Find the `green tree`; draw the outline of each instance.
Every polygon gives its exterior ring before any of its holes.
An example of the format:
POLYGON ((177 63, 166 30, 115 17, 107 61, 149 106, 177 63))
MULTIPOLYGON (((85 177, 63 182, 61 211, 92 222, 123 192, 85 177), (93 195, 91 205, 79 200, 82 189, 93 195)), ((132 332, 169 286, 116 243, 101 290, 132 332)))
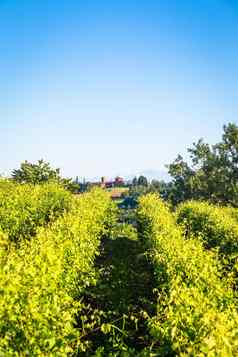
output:
POLYGON ((222 141, 214 145, 210 145, 206 143, 201 139, 196 143, 194 143, 192 148, 188 149, 190 156, 191 164, 186 163, 180 155, 176 159, 169 167, 169 173, 173 178, 173 185, 170 196, 172 200, 175 204, 188 199, 204 199, 225 204, 231 204, 238 207, 238 125, 230 123, 223 127, 223 131, 222 141))
POLYGON ((37 163, 31 163, 26 161, 21 164, 20 169, 13 170, 12 175, 12 179, 17 182, 21 183, 40 184, 45 183, 51 181, 55 181, 61 185, 66 189, 73 193, 77 193, 81 191, 81 185, 76 178, 75 182, 70 178, 62 178, 60 175, 60 168, 54 169, 52 168, 49 163, 43 161, 39 159, 37 163))
POLYGON ((134 177, 132 181, 132 186, 134 186, 134 187, 138 185, 138 182, 137 177, 134 177))
POLYGON ((137 183, 138 186, 142 186, 147 187, 148 185, 148 181, 146 177, 141 175, 142 176, 139 176, 137 183))
POLYGON ((13 170, 12 175, 12 179, 20 183, 26 183, 37 184, 42 183, 53 180, 58 181, 60 180, 60 172, 59 168, 55 169, 51 168, 50 164, 46 162, 43 161, 45 160, 38 160, 38 162, 36 163, 31 163, 27 161, 21 163, 20 169, 17 169, 13 170))
POLYGON ((73 193, 78 193, 82 191, 82 184, 81 184, 76 180, 71 179, 73 178, 61 178, 59 182, 64 188, 73 193))
POLYGON ((171 194, 171 191, 173 187, 173 184, 170 182, 166 182, 162 180, 158 180, 154 179, 151 182, 151 183, 148 188, 148 192, 152 193, 159 193, 160 197, 164 199, 164 200, 168 200, 171 194))

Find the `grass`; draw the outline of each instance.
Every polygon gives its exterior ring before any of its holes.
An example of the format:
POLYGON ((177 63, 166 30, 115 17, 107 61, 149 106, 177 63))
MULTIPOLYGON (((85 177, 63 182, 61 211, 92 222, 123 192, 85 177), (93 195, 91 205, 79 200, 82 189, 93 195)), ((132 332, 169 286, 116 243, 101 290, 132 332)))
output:
POLYGON ((106 190, 112 194, 112 195, 115 194, 119 194, 117 193, 123 194, 121 193, 126 193, 130 190, 129 189, 128 187, 115 187, 111 188, 107 188, 106 190))

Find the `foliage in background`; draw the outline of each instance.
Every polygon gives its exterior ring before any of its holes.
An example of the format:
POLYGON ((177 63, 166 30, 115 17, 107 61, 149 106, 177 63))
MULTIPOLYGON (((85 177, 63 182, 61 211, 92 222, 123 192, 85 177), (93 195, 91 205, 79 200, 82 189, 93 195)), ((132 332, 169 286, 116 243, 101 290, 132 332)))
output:
POLYGON ((147 178, 145 176, 141 175, 138 178, 136 177, 133 178, 132 182, 132 186, 140 186, 147 187, 149 183, 148 182, 147 178))
POLYGON ((52 180, 57 181, 60 179, 60 170, 59 168, 55 169, 51 168, 50 164, 45 162, 43 161, 45 160, 38 160, 38 162, 34 164, 27 161, 21 163, 20 168, 21 169, 17 169, 13 170, 12 175, 13 180, 20 183, 27 183, 34 184, 45 183, 52 180))
POLYGON ((144 244, 148 247, 157 277, 159 293, 158 308, 157 316, 150 320, 151 332, 158 340, 161 345, 161 355, 176 355, 183 356, 188 355, 197 356, 201 355, 212 356, 235 356, 238 352, 238 341, 237 314, 232 290, 227 285, 221 278, 220 268, 215 256, 210 252, 204 250, 202 243, 196 239, 186 240, 183 236, 180 228, 175 224, 175 220, 168 208, 155 194, 150 194, 141 198, 138 210, 138 228, 144 244))
POLYGON ((132 183, 129 187, 129 192, 124 194, 124 198, 121 204, 120 203, 120 207, 125 208, 129 208, 133 209, 137 207, 139 198, 144 195, 150 193, 154 192, 155 193, 159 193, 161 197, 165 200, 169 200, 171 189, 171 183, 166 183, 165 181, 153 180, 149 183, 146 178, 146 184, 140 185, 142 184, 138 184, 144 181, 142 180, 138 179, 135 177, 132 182, 132 183))
POLYGON ((174 204, 190 199, 203 199, 218 203, 230 204, 238 208, 238 126, 234 124, 230 123, 224 127, 224 132, 222 137, 222 141, 214 145, 210 145, 206 143, 201 139, 188 150, 191 160, 191 165, 183 160, 180 154, 172 164, 168 165, 169 173, 173 178, 173 185, 170 197, 174 204))
POLYGON ((58 168, 55 169, 50 166, 50 164, 41 159, 36 163, 31 163, 27 161, 20 164, 20 169, 15 169, 12 173, 12 177, 13 181, 20 183, 27 183, 35 185, 36 184, 41 184, 51 182, 56 182, 61 185, 68 190, 74 193, 80 192, 80 185, 76 178, 75 182, 71 179, 62 178, 60 175, 60 169, 58 168))

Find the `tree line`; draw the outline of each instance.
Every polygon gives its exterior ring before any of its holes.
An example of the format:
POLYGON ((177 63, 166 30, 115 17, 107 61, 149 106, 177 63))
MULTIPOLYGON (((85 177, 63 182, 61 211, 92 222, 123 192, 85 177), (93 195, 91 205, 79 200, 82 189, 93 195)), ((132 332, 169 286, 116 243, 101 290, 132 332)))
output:
POLYGON ((130 197, 136 201, 140 195, 150 192, 159 192, 163 199, 170 201, 174 206, 184 201, 193 199, 210 201, 217 204, 228 205, 238 207, 238 126, 234 123, 230 123, 224 126, 221 141, 213 145, 206 143, 201 138, 189 148, 187 150, 189 154, 189 160, 185 161, 181 155, 178 155, 176 159, 170 164, 166 166, 169 174, 171 178, 170 182, 156 180, 152 180, 150 183, 143 177, 137 180, 136 178, 132 181, 132 185, 130 189, 130 197))
MULTIPOLYGON (((186 162, 180 154, 171 164, 167 165, 168 172, 171 178, 170 182, 158 180, 152 180, 151 182, 144 176, 135 177, 130 183, 123 184, 129 187, 129 197, 135 200, 143 194, 150 192, 159 192, 162 198, 169 201, 174 205, 190 199, 203 200, 207 200, 215 203, 228 204, 238 208, 238 126, 234 122, 224 126, 221 141, 213 145, 206 143, 203 139, 199 139, 197 143, 193 143, 192 147, 187 149, 190 158, 186 162)), ((37 163, 23 162, 20 167, 12 172, 11 179, 17 182, 36 184, 54 180, 60 183, 67 189, 75 193, 86 191, 93 184, 89 182, 79 182, 78 177, 74 180, 61 177, 59 168, 53 169, 50 164, 40 159, 37 163)))

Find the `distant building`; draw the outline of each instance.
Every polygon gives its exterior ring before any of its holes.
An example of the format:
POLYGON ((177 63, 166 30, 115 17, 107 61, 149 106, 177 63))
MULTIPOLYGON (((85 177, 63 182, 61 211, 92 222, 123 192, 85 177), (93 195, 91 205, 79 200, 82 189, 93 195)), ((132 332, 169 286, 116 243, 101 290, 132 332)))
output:
POLYGON ((108 189, 111 188, 124 186, 126 183, 126 182, 123 177, 118 176, 113 180, 107 180, 105 176, 102 176, 100 181, 96 182, 88 182, 87 185, 94 186, 95 186, 108 189))
POLYGON ((111 188, 115 187, 122 186, 125 184, 124 178, 119 176, 118 176, 114 178, 116 179, 107 181, 105 176, 102 176, 100 182, 96 182, 92 184, 95 186, 99 186, 103 188, 111 188))
POLYGON ((114 186, 114 181, 108 181, 105 183, 105 187, 108 188, 113 188, 114 186))
POLYGON ((115 178, 114 184, 118 186, 120 185, 124 185, 124 179, 122 177, 118 176, 115 178))

